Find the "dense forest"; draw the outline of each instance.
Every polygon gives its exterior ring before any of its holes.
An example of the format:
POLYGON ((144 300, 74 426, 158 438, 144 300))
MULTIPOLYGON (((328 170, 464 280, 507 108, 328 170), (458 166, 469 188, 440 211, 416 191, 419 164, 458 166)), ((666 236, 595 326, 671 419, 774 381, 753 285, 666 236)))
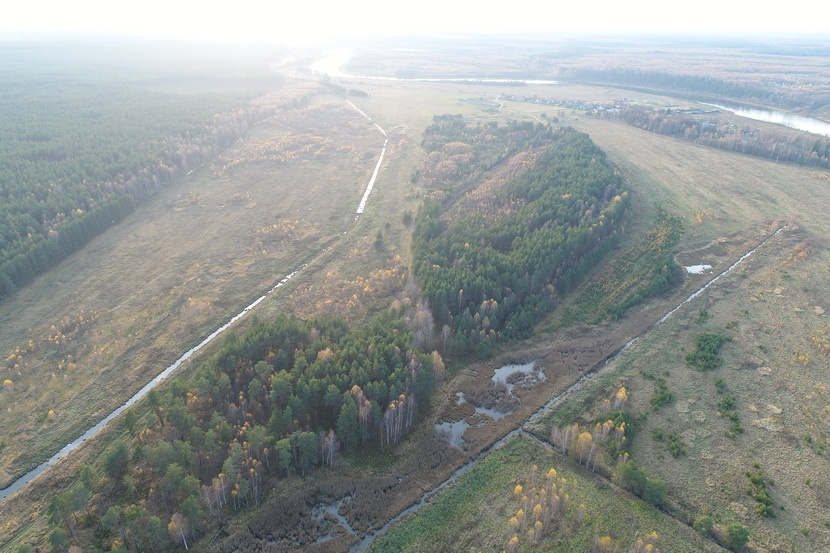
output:
POLYGON ((783 162, 794 163, 826 169, 830 167, 830 139, 822 136, 768 131, 747 125, 739 127, 732 123, 711 115, 703 119, 670 108, 660 109, 636 105, 629 105, 616 112, 597 112, 606 116, 617 117, 631 125, 660 134, 695 142, 703 145, 783 162))
POLYGON ((0 298, 5 297, 83 246, 92 238, 130 213, 136 205, 175 179, 206 162, 241 137, 250 126, 268 115, 266 107, 249 105, 252 89, 232 89, 201 84, 195 88, 171 88, 170 83, 182 84, 183 76, 177 80, 158 69, 151 71, 142 65, 114 68, 100 60, 96 63, 89 61, 90 52, 82 49, 74 59, 54 53, 59 48, 29 51, 7 44, 0 51, 0 59, 8 69, 0 85, 0 220, 0 298), (146 85, 149 76, 164 76, 168 88, 146 85))
POLYGON ((402 310, 385 312, 360 329, 351 329, 343 320, 323 319, 308 322, 285 316, 269 321, 257 321, 243 334, 229 336, 211 362, 199 371, 189 389, 176 380, 163 392, 150 391, 148 416, 140 420, 132 410, 124 416, 131 440, 117 442, 108 450, 101 466, 83 466, 77 486, 51 500, 47 514, 53 527, 49 540, 56 550, 63 550, 72 542, 113 551, 167 551, 175 544, 183 546, 239 509, 259 505, 275 479, 307 474, 310 467, 333 463, 339 452, 364 447, 384 447, 397 441, 415 421, 419 405, 427 404, 436 380, 444 373, 440 354, 424 354, 412 348, 412 328, 405 323, 402 310))
MULTIPOLYGON (((420 211, 413 238, 414 270, 439 323, 446 326, 445 337, 451 336, 456 351, 476 350, 486 356, 497 340, 527 337, 533 325, 553 306, 559 294, 569 289, 613 244, 629 199, 620 178, 588 136, 576 131, 529 124, 500 128, 468 128, 459 119, 440 119, 428 130, 425 146, 434 168, 445 168, 486 156, 494 135, 506 134, 517 149, 536 149, 536 160, 517 177, 498 183, 488 195, 475 188, 460 196, 447 195, 436 201, 427 201, 420 211)), ((448 170, 431 170, 440 176, 448 170)))

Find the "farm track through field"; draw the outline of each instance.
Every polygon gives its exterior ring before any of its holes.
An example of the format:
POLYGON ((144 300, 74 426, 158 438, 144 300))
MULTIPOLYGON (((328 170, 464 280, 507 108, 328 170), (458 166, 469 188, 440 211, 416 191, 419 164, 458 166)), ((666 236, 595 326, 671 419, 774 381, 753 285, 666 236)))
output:
MULTIPOLYGON (((267 297, 283 286, 310 263, 319 257, 318 253, 285 277, 195 346, 186 352, 173 363, 152 379, 124 403, 78 437, 64 446, 50 458, 25 474, 0 491, 0 501, 22 488, 72 452, 84 442, 94 437, 110 422, 145 396, 153 389, 173 375, 183 363, 205 347, 235 323, 244 317, 267 297)), ((346 100, 348 104, 374 124, 384 136, 385 140, 377 163, 356 212, 355 221, 363 213, 383 161, 388 140, 386 132, 366 114, 350 101, 346 100)), ((331 245, 322 250, 321 253, 330 249, 331 245)))
MULTIPOLYGON (((349 549, 349 553, 360 553, 368 550, 377 538, 387 533, 391 526, 428 503, 429 499, 453 483, 462 475, 470 470, 488 455, 518 435, 530 436, 547 447, 553 447, 525 430, 526 426, 554 408, 564 398, 583 387, 593 376, 607 366, 609 371, 615 368, 609 365, 655 328, 666 322, 674 314, 736 268, 747 259, 788 227, 783 225, 753 248, 747 251, 727 268, 712 278, 660 318, 646 328, 642 333, 626 342, 623 346, 583 373, 578 380, 563 392, 553 397, 530 415, 515 428, 489 446, 482 450, 474 457, 455 470, 447 479, 431 489, 424 492, 417 501, 396 515, 381 527, 367 535, 349 549)), ((669 513, 661 510, 665 514, 684 524, 669 513)))

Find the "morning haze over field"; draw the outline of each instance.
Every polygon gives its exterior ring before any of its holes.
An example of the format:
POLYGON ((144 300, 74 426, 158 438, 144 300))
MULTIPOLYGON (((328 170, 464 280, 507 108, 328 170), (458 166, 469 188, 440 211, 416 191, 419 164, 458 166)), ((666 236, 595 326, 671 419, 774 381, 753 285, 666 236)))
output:
POLYGON ((450 551, 495 552, 821 551, 830 547, 830 346, 828 249, 830 241, 830 41, 819 13, 764 12, 706 2, 672 13, 651 2, 563 6, 361 2, 282 6, 254 1, 233 8, 151 1, 140 6, 36 2, 11 8, 0 28, 0 552, 450 551))

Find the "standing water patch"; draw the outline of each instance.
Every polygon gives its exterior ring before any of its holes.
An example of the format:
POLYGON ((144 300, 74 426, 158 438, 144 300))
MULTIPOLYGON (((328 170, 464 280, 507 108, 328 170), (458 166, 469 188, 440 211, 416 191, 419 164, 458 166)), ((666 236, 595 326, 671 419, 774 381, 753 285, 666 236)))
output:
POLYGON ((438 434, 446 437, 450 446, 454 447, 458 449, 463 449, 464 445, 463 435, 466 429, 470 427, 470 424, 464 420, 454 422, 450 421, 445 421, 435 425, 435 429, 438 434))
POLYGON ((710 271, 713 267, 707 264, 699 264, 701 265, 684 266, 686 272, 690 274, 703 274, 708 271, 710 271))
POLYGON ((495 384, 502 383, 506 385, 508 393, 512 395, 514 386, 518 384, 524 387, 530 386, 536 383, 545 381, 545 375, 541 368, 535 368, 536 361, 523 364, 511 364, 505 365, 495 370, 492 379, 495 384))

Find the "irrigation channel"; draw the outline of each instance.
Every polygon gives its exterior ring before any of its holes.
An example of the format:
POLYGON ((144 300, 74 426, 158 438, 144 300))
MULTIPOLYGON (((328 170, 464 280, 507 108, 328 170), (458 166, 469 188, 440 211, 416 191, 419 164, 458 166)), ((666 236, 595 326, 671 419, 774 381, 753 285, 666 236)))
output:
MULTIPOLYGON (((30 482, 49 468, 65 457, 87 440, 92 438, 110 422, 145 396, 153 389, 169 377, 186 361, 210 343, 236 322, 244 317, 268 296, 283 286, 298 273, 309 265, 305 263, 283 278, 275 285, 233 317, 184 354, 150 381, 123 404, 86 431, 73 441, 67 444, 50 458, 16 480, 7 487, 0 490, 0 500, 4 499, 30 482)), ((363 213, 383 161, 388 138, 386 138, 377 163, 356 212, 355 220, 363 213)), ((369 116, 347 100, 350 105, 370 121, 373 121, 369 116)), ((386 133, 380 126, 373 122, 380 131, 386 137, 386 133)))
MULTIPOLYGON (((349 549, 349 553, 361 553, 367 551, 378 537, 385 535, 392 525, 426 505, 432 497, 457 481, 459 477, 469 471, 485 457, 517 436, 527 434, 525 427, 546 413, 563 399, 581 388, 602 368, 611 364, 642 338, 664 323, 679 310, 699 296, 712 285, 732 271, 789 226, 782 226, 752 249, 748 251, 726 269, 715 276, 642 332, 589 370, 584 372, 582 376, 565 391, 553 397, 515 428, 454 471, 449 478, 422 494, 418 501, 400 512, 381 527, 366 535, 349 549)), ((357 536, 357 533, 347 524, 344 529, 357 536)), ((338 516, 342 525, 344 519, 338 516)))
POLYGON ((382 133, 385 139, 380 155, 370 180, 366 188, 360 203, 356 211, 355 222, 359 217, 364 212, 365 206, 371 193, 385 155, 388 138, 387 132, 371 119, 371 117, 361 110, 350 101, 346 100, 349 105, 366 118, 382 133))

